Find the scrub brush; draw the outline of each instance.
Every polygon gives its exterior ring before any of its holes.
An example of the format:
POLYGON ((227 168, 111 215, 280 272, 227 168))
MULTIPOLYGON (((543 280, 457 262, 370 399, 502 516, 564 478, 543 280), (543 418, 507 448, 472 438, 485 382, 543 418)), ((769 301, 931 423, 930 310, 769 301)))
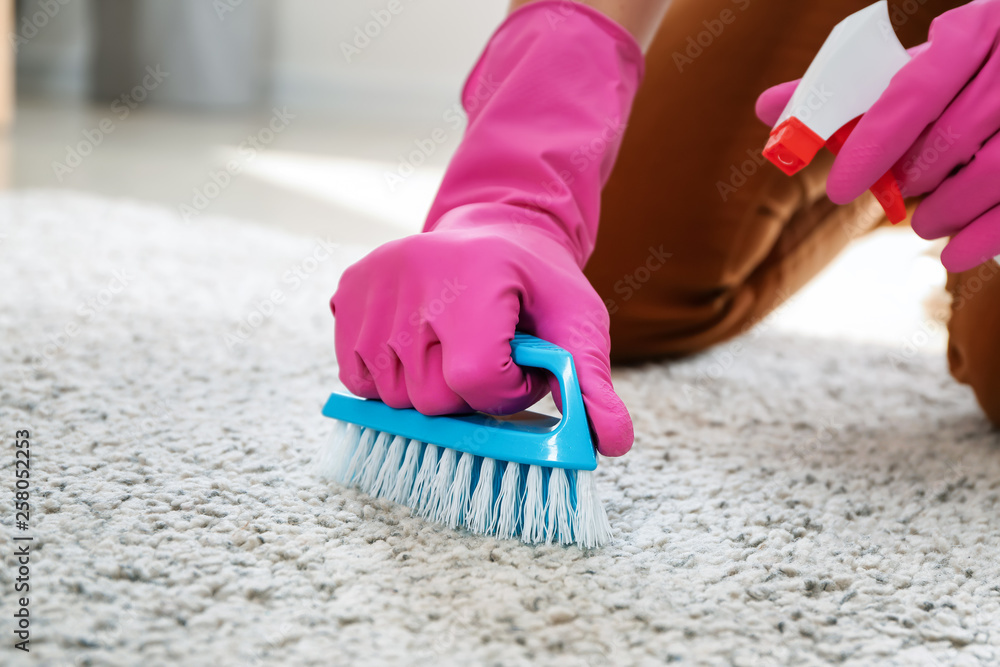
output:
POLYGON ((607 515, 598 497, 593 471, 598 462, 572 357, 566 350, 534 337, 518 332, 511 343, 512 359, 517 365, 550 370, 559 381, 562 419, 526 411, 505 418, 479 414, 428 417, 412 409, 394 409, 381 402, 339 393, 330 395, 322 414, 337 421, 330 445, 324 451, 319 464, 321 476, 412 508, 415 514, 447 526, 507 539, 520 537, 526 543, 556 542, 590 548, 606 544, 612 535, 607 515))

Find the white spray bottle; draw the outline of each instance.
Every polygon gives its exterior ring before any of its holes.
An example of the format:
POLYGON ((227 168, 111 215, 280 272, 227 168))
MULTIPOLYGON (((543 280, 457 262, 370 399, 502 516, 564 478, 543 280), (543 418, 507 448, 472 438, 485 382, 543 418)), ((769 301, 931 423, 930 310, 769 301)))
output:
MULTIPOLYGON (((788 175, 792 175, 810 163, 824 145, 837 154, 863 114, 869 110, 887 88, 892 77, 911 59, 893 31, 886 0, 880 1, 848 17, 836 26, 814 59, 771 133, 770 138, 764 150, 764 156, 788 175)), ((893 223, 903 220, 906 214, 904 202, 895 178, 890 170, 871 189, 893 223)))

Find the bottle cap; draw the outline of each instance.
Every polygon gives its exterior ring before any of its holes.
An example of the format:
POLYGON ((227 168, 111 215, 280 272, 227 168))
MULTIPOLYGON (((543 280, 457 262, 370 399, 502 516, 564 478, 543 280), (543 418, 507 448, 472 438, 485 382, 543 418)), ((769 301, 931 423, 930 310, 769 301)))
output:
POLYGON ((825 141, 797 118, 792 116, 773 129, 763 152, 763 156, 788 175, 793 175, 810 163, 817 153, 824 145, 825 141))

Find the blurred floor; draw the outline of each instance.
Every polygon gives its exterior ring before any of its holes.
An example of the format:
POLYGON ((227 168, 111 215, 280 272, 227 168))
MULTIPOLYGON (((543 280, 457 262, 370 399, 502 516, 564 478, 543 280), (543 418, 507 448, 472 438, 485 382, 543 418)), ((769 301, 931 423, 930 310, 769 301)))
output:
POLYGON ((10 139, 10 174, 6 184, 14 188, 62 188, 160 203, 174 208, 196 222, 201 215, 229 216, 309 235, 325 234, 347 243, 378 243, 419 230, 447 161, 462 134, 456 116, 443 116, 437 123, 351 120, 315 112, 306 113, 293 109, 233 115, 138 108, 123 118, 126 106, 79 107, 21 100, 10 139), (239 172, 233 177, 226 173, 227 163, 239 172))

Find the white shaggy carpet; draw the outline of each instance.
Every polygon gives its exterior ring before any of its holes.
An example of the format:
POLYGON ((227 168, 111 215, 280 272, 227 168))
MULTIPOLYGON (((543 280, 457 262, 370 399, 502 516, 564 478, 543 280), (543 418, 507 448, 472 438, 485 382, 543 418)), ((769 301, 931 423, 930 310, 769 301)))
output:
POLYGON ((967 389, 954 384, 934 346, 899 355, 900 345, 820 340, 765 325, 729 358, 726 348, 680 363, 621 370, 615 379, 637 422, 636 449, 624 459, 602 461, 597 479, 616 535, 613 545, 593 553, 553 546, 531 547, 458 533, 410 517, 405 510, 318 482, 309 470, 314 451, 329 433, 319 410, 328 392, 337 388, 328 300, 339 272, 362 250, 342 247, 326 260, 313 240, 232 221, 202 219, 186 227, 173 211, 76 195, 32 192, 0 196, 0 422, 8 445, 16 429, 31 429, 31 654, 12 649, 13 569, 13 447, 5 446, 0 468, 4 561, 0 576, 0 664, 371 665, 998 665, 1000 657, 1000 446, 967 389), (227 339, 268 298, 246 340, 227 339))

